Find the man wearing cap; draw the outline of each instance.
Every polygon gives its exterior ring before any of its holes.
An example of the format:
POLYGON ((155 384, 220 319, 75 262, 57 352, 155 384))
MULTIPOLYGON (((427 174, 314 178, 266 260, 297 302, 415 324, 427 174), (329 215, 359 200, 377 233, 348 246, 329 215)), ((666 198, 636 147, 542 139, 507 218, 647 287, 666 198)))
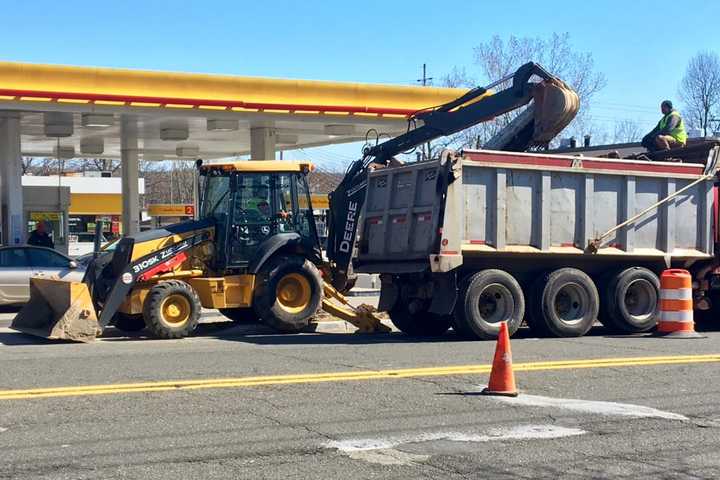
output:
POLYGON ((666 150, 685 146, 687 139, 687 135, 682 118, 679 112, 674 109, 671 101, 666 100, 661 103, 661 111, 663 115, 655 128, 643 138, 642 145, 650 151, 666 150))

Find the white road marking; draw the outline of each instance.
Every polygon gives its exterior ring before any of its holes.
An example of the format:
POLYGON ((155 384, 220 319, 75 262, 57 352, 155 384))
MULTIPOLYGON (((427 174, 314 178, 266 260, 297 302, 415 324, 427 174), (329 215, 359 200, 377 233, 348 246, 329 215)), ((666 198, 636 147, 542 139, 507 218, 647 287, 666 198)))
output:
POLYGON ((327 448, 334 449, 347 454, 353 454, 357 452, 382 451, 386 452, 399 445, 443 440, 457 442, 483 442, 512 440, 549 439, 580 435, 586 433, 584 430, 553 425, 522 425, 508 428, 497 428, 489 430, 486 434, 455 432, 439 432, 383 438, 361 438, 326 442, 323 446, 327 448))
POLYGON ((7 431, 7 428, 0 427, 0 433, 7 431))
POLYGON ((489 397, 499 401, 514 405, 555 408, 609 416, 620 416, 640 418, 660 418, 664 419, 685 421, 689 420, 686 416, 649 407, 638 405, 613 402, 558 398, 522 394, 517 397, 489 397))
POLYGON ((336 449, 354 459, 384 465, 407 465, 428 460, 430 456, 409 453, 400 451, 394 448, 404 444, 414 444, 435 441, 470 442, 482 442, 512 440, 549 439, 587 434, 584 430, 553 425, 522 425, 517 427, 491 429, 485 434, 454 432, 441 432, 384 438, 365 438, 326 442, 323 446, 327 448, 336 449))
POLYGON ((354 451, 347 453, 349 457, 355 460, 360 460, 372 463, 384 465, 409 465, 415 463, 420 463, 428 460, 431 456, 407 453, 391 448, 354 451))

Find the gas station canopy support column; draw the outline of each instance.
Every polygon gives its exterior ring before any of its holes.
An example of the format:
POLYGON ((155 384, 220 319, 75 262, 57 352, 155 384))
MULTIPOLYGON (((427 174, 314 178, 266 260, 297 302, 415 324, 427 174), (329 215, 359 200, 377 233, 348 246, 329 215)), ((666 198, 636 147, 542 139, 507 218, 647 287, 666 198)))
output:
POLYGON ((21 142, 21 112, 9 112, 0 112, 0 174, 1 194, 3 210, 2 219, 2 240, 5 245, 20 244, 25 243, 25 232, 23 214, 23 201, 21 177, 22 173, 21 142))
POLYGON ((139 219, 140 213, 140 204, 138 184, 139 172, 138 138, 137 123, 137 119, 133 116, 123 115, 121 121, 121 145, 122 199, 123 205, 122 218, 123 234, 130 235, 140 232, 140 227, 139 219))
POLYGON ((250 135, 251 143, 250 147, 251 153, 251 160, 275 160, 276 138, 276 132, 274 128, 270 127, 254 127, 250 129, 250 135))

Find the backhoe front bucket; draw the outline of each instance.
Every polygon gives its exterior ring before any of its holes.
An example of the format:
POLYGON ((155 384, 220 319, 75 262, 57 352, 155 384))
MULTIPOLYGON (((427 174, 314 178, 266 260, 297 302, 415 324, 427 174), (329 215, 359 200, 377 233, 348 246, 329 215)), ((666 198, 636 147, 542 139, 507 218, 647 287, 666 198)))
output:
POLYGON ((13 320, 11 327, 21 332, 49 339, 57 339, 87 342, 94 340, 102 331, 99 324, 90 293, 85 283, 43 278, 30 278, 30 299, 13 320))

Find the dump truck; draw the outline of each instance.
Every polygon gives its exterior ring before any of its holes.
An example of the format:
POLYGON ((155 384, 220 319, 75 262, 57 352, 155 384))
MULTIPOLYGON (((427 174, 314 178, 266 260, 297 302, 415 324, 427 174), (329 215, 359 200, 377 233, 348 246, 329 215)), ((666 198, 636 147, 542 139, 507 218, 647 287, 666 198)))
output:
POLYGON ((564 337, 585 335, 597 319, 614 331, 633 333, 651 330, 656 324, 660 306, 659 275, 666 268, 688 268, 694 277, 694 304, 699 311, 717 309, 717 289, 720 285, 720 263, 716 246, 718 235, 717 169, 720 158, 720 142, 707 142, 702 148, 678 149, 663 160, 594 158, 582 156, 483 150, 445 151, 440 159, 375 170, 369 173, 355 271, 379 273, 382 284, 378 309, 389 311, 392 322, 401 330, 415 335, 440 335, 450 327, 466 337, 483 339, 496 337, 500 322, 507 322, 511 334, 525 321, 537 334, 564 337), (682 156, 692 150, 693 158, 682 156))
POLYGON ((320 308, 357 326, 362 331, 384 331, 388 329, 369 308, 352 308, 342 295, 353 283, 352 257, 360 214, 365 198, 369 172, 395 163, 394 156, 417 145, 460 130, 530 104, 528 111, 501 143, 509 149, 523 149, 535 145, 545 145, 573 119, 579 106, 576 92, 535 63, 529 63, 490 86, 474 88, 450 103, 420 111, 410 117, 407 133, 365 149, 362 157, 351 164, 340 186, 329 197, 330 206, 327 259, 321 254, 307 178, 314 166, 309 162, 255 161, 198 164, 202 195, 199 219, 123 237, 112 252, 98 252, 82 282, 66 282, 58 279, 32 278, 30 283, 31 299, 13 320, 12 328, 46 338, 91 341, 109 325, 128 331, 146 329, 159 338, 180 338, 192 334, 198 325, 201 308, 213 308, 235 321, 259 320, 281 332, 303 331, 320 308))

